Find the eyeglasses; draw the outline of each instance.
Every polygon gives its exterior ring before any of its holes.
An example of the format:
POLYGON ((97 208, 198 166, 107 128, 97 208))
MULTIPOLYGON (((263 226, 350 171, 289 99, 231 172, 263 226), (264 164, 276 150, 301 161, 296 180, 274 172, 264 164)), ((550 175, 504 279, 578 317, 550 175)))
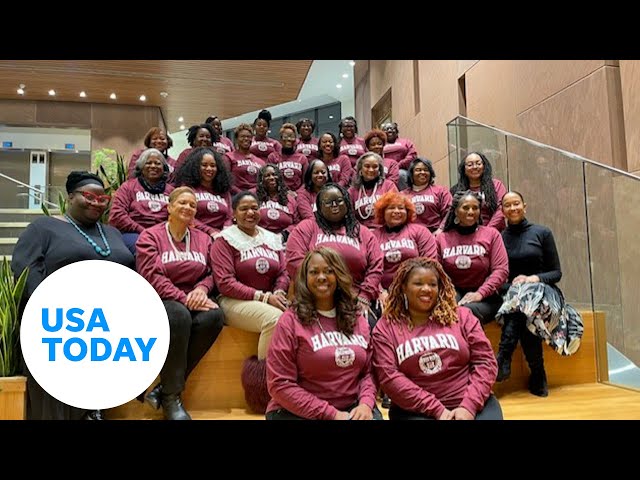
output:
POLYGON ((478 161, 474 162, 465 162, 465 167, 470 168, 475 167, 473 166, 479 167, 483 166, 483 162, 481 161, 478 161))
POLYGON ((92 203, 96 203, 102 205, 107 205, 111 199, 111 195, 97 195, 87 191, 78 191, 78 190, 73 193, 80 193, 88 202, 92 203))
POLYGON ((325 207, 340 206, 341 206, 345 204, 345 199, 342 197, 337 199, 331 200, 325 200, 320 203, 325 207))
POLYGON ((414 173, 425 173, 430 171, 426 168, 415 168, 414 171, 414 173))
POLYGON ((296 140, 296 137, 294 136, 282 136, 281 139, 284 140, 296 140))

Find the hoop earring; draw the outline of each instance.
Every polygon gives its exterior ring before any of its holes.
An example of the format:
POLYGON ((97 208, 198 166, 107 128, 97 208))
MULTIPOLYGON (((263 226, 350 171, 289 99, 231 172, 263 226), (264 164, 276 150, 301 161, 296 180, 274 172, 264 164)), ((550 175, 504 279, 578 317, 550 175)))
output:
POLYGON ((458 217, 455 217, 453 223, 457 225, 461 222, 460 221, 458 217))
POLYGON ((237 220, 236 217, 233 217, 232 219, 232 223, 235 224, 237 224, 237 220))
POLYGON ((409 310, 408 299, 406 295, 407 294, 403 294, 404 300, 404 304, 405 308, 407 311, 409 310))

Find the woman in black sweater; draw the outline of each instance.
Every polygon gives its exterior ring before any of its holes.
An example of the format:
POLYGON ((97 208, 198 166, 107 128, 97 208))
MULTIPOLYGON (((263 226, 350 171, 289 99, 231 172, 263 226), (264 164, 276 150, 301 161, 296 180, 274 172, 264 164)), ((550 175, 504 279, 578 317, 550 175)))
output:
POLYGON ((505 194, 502 200, 502 211, 507 221, 507 227, 502 233, 509 260, 509 283, 504 287, 510 287, 504 298, 505 302, 499 312, 503 312, 502 319, 504 323, 497 358, 499 368, 497 381, 504 381, 510 376, 511 358, 519 339, 531 371, 529 382, 529 389, 532 394, 544 397, 548 395, 547 381, 543 361, 542 338, 532 333, 535 329, 535 318, 543 315, 543 300, 547 302, 552 309, 554 305, 561 308, 563 303, 562 294, 556 286, 562 276, 560 263, 553 235, 548 227, 529 223, 525 217, 526 211, 526 204, 520 193, 512 191, 505 194), (536 301, 540 304, 528 318, 522 311, 531 311, 536 301), (525 286, 528 288, 511 288, 523 284, 537 284, 525 286), (509 311, 514 313, 503 313, 509 311))

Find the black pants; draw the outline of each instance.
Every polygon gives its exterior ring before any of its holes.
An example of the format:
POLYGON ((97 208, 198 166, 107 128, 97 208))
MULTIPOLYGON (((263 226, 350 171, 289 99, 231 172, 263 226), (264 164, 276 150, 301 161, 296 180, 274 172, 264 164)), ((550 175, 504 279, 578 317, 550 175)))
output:
MULTIPOLYGON (((296 415, 282 408, 277 410, 271 411, 266 413, 266 420, 307 420, 304 418, 296 415)), ((375 404, 373 411, 373 420, 383 420, 383 416, 375 404)), ((346 409, 348 411, 352 410, 353 408, 357 407, 357 403, 346 409)))
POLYGON ((498 354, 509 362, 519 340, 531 372, 544 368, 542 339, 529 331, 526 327, 526 316, 520 312, 503 315, 503 324, 498 354))
MULTIPOLYGON (((495 294, 486 298, 479 302, 474 302, 463 305, 470 309, 475 316, 479 319, 482 325, 489 323, 495 319, 495 317, 503 302, 502 296, 495 294)), ((465 290, 456 288, 456 301, 459 301, 467 292, 476 290, 465 290)))
MULTIPOLYGON (((496 397, 491 393, 483 409, 476 414, 475 420, 503 420, 503 414, 499 403, 496 397)), ((392 403, 392 404, 389 410, 389 419, 402 421, 407 420, 437 420, 434 418, 421 413, 409 412, 401 409, 392 403)))
POLYGON ((180 394, 184 389, 185 383, 188 376, 218 337, 223 327, 224 315, 221 309, 217 309, 206 311, 190 311, 180 302, 169 300, 162 300, 167 312, 170 328, 170 343, 166 360, 160 374, 164 394, 180 394))

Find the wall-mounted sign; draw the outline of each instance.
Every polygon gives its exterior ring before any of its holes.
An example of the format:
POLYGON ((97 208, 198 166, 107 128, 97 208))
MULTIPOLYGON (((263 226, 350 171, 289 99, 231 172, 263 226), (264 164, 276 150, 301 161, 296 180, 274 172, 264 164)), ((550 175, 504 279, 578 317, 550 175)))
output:
POLYGON ((12 148, 13 146, 13 142, 9 141, 3 141, 2 144, 2 148, 12 148))
POLYGON ((66 143, 65 145, 65 149, 70 150, 75 150, 75 144, 66 143))

